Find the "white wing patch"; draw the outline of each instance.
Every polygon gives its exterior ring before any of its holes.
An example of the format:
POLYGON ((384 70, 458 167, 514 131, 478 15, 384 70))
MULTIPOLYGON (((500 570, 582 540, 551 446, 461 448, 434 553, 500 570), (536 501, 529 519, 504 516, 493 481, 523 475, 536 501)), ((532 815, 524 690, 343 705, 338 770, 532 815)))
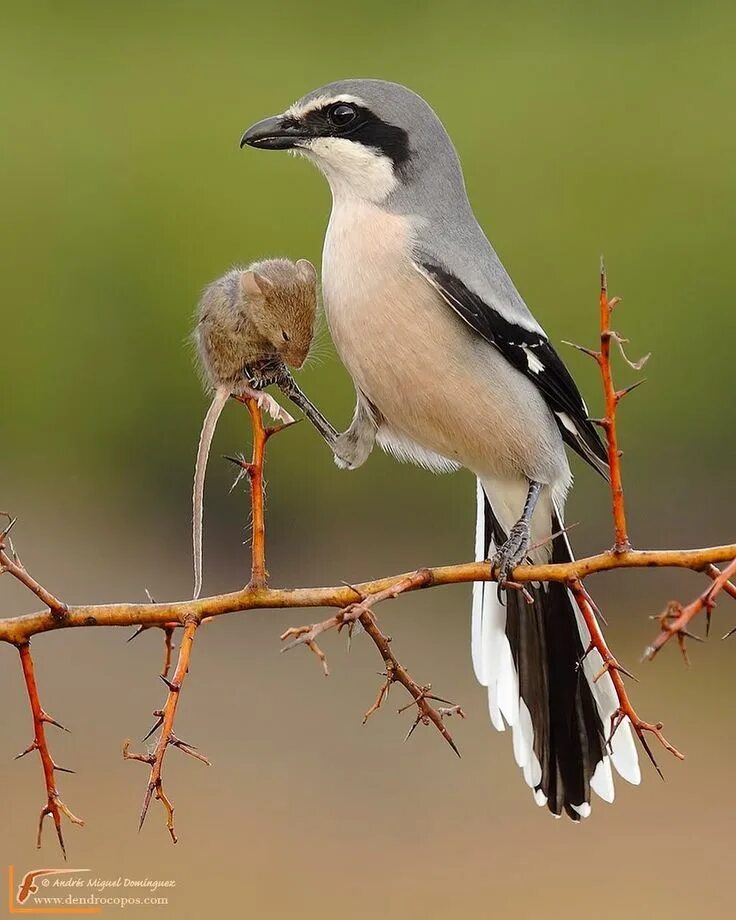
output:
POLYGON ((525 354, 528 366, 530 371, 537 375, 545 371, 545 366, 534 353, 532 349, 528 346, 524 345, 522 348, 525 354))

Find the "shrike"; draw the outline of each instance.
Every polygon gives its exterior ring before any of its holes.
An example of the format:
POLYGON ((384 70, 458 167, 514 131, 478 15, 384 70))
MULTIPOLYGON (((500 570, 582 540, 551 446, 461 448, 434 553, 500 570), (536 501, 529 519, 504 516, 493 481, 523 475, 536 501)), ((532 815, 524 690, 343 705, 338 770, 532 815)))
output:
POLYGON ((440 472, 466 467, 477 476, 476 558, 497 566, 499 584, 479 583, 473 587, 472 658, 477 679, 487 688, 491 722, 498 729, 512 728, 514 756, 538 804, 577 820, 590 814, 591 789, 609 803, 614 797, 612 766, 630 783, 641 782, 637 754, 627 720, 606 743, 617 701, 609 674, 592 680, 603 664, 597 652, 586 654, 590 636, 565 585, 530 585, 535 602, 530 607, 516 590, 502 590, 510 572, 520 562, 568 561, 573 557, 563 527, 563 503, 572 480, 564 445, 570 446, 603 475, 607 474, 606 452, 573 379, 517 291, 471 210, 457 153, 440 120, 426 102, 406 87, 382 81, 361 79, 336 82, 309 93, 281 114, 258 122, 246 131, 240 144, 268 150, 290 150, 311 159, 327 178, 334 200, 323 251, 323 294, 326 315, 335 346, 356 387, 357 403, 351 428, 341 437, 336 450, 338 463, 353 468, 365 461, 375 441, 394 455, 440 472))

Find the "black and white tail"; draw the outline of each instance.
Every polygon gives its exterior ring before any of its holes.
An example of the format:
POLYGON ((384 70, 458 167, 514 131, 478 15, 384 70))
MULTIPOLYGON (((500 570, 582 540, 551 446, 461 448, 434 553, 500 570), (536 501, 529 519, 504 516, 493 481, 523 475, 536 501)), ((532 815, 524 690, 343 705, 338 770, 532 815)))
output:
MULTIPOLYGON (((637 785, 641 779, 637 753, 628 719, 615 732, 610 747, 606 743, 617 701, 609 674, 593 682, 603 663, 598 651, 590 652, 579 665, 591 637, 568 589, 560 584, 527 585, 535 601, 530 606, 517 590, 507 591, 505 607, 498 602, 496 583, 484 582, 474 584, 472 624, 472 655, 476 678, 487 688, 490 719, 498 731, 511 727, 515 759, 539 806, 546 805, 556 817, 564 811, 575 821, 591 813, 591 790, 608 803, 614 800, 613 768, 626 780, 637 785)), ((475 560, 493 558, 496 549, 508 535, 493 510, 479 480, 475 560)), ((553 539, 552 562, 568 562, 573 556, 565 533, 553 539)), ((561 528, 562 514, 552 506, 551 533, 561 528)))

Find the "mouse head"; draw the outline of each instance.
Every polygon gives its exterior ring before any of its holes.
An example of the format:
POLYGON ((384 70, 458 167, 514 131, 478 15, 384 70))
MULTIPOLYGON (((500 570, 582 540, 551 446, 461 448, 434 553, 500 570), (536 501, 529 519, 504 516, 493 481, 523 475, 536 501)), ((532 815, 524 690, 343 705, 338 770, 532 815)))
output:
POLYGON ((297 368, 301 367, 306 359, 313 339, 317 300, 317 277, 315 267, 307 260, 299 260, 296 264, 287 259, 272 259, 255 263, 241 274, 240 285, 249 305, 249 313, 256 328, 261 336, 286 363, 297 368))

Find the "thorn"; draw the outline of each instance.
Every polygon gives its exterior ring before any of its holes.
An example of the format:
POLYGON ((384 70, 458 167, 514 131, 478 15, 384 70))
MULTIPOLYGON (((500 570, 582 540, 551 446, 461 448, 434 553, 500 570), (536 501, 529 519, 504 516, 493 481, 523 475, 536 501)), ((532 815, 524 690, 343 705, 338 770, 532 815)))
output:
POLYGON ((46 723, 53 725, 63 731, 71 734, 70 730, 42 710, 40 714, 41 720, 46 723))
POLYGON ((637 727, 636 732, 640 742, 650 760, 663 782, 665 779, 664 775, 658 764, 648 743, 644 736, 643 731, 637 727))
POLYGON ((590 349, 586 347, 566 340, 562 340, 562 343, 575 349, 581 352, 598 361, 599 361, 601 356, 600 352, 590 349))
POLYGON ((647 382, 647 378, 641 378, 641 379, 622 389, 615 392, 614 397, 617 403, 621 400, 646 382, 647 382))
POLYGON ((208 766, 212 766, 210 760, 198 751, 195 745, 188 744, 176 736, 172 734, 168 742, 173 746, 176 747, 186 754, 203 763, 208 766))
POLYGON ((292 419, 291 421, 265 428, 264 433, 267 441, 270 437, 296 425, 302 422, 304 419, 292 419))
POLYGON ((417 716, 414 722, 407 733, 404 739, 405 744, 409 739, 415 730, 418 725, 422 720, 422 713, 420 712, 417 716))
POLYGON ((169 680, 167 676, 160 674, 159 677, 169 689, 172 692, 179 692, 180 688, 179 685, 175 684, 173 681, 169 680))
POLYGON ((4 530, 0 534, 0 545, 9 534, 15 525, 17 521, 17 517, 12 517, 5 512, 0 512, 4 516, 8 518, 8 523, 4 530))
POLYGON ((153 783, 149 783, 145 794, 141 811, 138 828, 139 833, 141 831, 148 811, 155 786, 153 783))
POLYGON ((145 625, 140 625, 136 630, 126 641, 127 644, 139 636, 142 632, 146 631, 149 627, 145 625))
POLYGON ((248 472, 253 468, 253 465, 242 456, 238 456, 222 455, 224 459, 228 460, 235 465, 248 472))
POLYGON ((621 665, 614 659, 604 664, 594 678, 592 683, 597 683, 599 679, 611 670, 615 670, 623 674, 636 682, 639 682, 638 678, 624 667, 621 665))
POLYGON ((445 730, 443 733, 443 736, 459 759, 461 759, 461 754, 449 733, 445 730))
POLYGON ((75 775, 76 771, 68 768, 63 767, 52 762, 53 769, 56 771, 75 775))
POLYGON ((722 638, 724 640, 729 638, 733 635, 736 634, 736 627, 734 627, 725 634, 722 638))
POLYGON ((141 740, 142 743, 146 741, 160 728, 163 723, 164 719, 163 712, 162 710, 155 710, 153 714, 157 719, 157 721, 145 736, 141 740))
POLYGON ((17 760, 38 749, 38 746, 35 739, 26 749, 19 753, 15 755, 13 759, 17 760))
POLYGON ((684 628, 682 628, 677 632, 681 635, 698 642, 703 643, 705 640, 701 637, 697 635, 692 633, 684 628))

